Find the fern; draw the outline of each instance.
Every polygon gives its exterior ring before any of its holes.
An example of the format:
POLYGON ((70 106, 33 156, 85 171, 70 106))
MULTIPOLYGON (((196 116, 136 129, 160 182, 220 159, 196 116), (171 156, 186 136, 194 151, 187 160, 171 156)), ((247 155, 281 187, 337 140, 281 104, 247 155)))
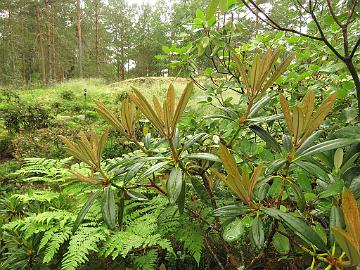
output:
POLYGON ((38 249, 40 250, 47 246, 45 252, 43 260, 43 263, 47 263, 51 262, 55 255, 58 251, 61 245, 65 243, 70 238, 72 231, 70 226, 62 228, 60 227, 54 227, 44 233, 44 235, 41 241, 38 249))
POLYGON ((169 206, 162 212, 159 218, 159 222, 161 233, 164 235, 169 235, 174 236, 179 242, 183 243, 184 248, 195 260, 199 264, 201 257, 203 246, 203 239, 201 233, 201 229, 199 225, 190 221, 186 216, 173 215, 178 213, 174 211, 177 206, 169 206))
POLYGON ((25 240, 29 238, 35 234, 38 234, 50 230, 54 226, 59 225, 62 229, 66 224, 70 227, 76 218, 76 215, 70 212, 63 210, 58 210, 51 212, 45 212, 32 216, 22 219, 15 220, 2 226, 2 230, 19 231, 23 232, 25 240))
POLYGON ((119 231, 114 233, 108 238, 100 253, 106 257, 111 255, 113 259, 114 259, 120 255, 125 258, 132 250, 141 248, 142 249, 154 247, 161 247, 169 252, 173 252, 170 241, 163 238, 164 237, 157 232, 157 216, 155 215, 148 214, 130 223, 124 231, 119 231))
POLYGON ((147 249, 160 248, 172 253, 173 251, 170 241, 164 238, 159 231, 157 220, 160 213, 168 201, 162 197, 158 196, 150 200, 142 203, 134 202, 129 203, 126 207, 127 214, 125 219, 126 227, 123 231, 114 232, 106 241, 100 252, 103 256, 107 257, 111 255, 113 259, 114 259, 121 255, 124 258, 129 255, 132 251, 140 249, 145 250, 147 249))
POLYGON ((143 270, 151 270, 155 269, 158 252, 154 249, 151 249, 151 250, 147 252, 143 255, 141 256, 137 256, 135 260, 135 265, 139 268, 143 270))
POLYGON ((28 194, 13 194, 11 197, 16 199, 24 203, 28 203, 32 201, 45 202, 50 202, 54 200, 59 198, 60 194, 59 192, 55 192, 48 190, 30 190, 26 193, 28 194))
POLYGON ((184 247, 193 257, 198 264, 199 264, 202 252, 203 245, 203 241, 201 233, 200 226, 197 224, 193 223, 189 223, 185 226, 182 226, 178 232, 178 238, 184 243, 184 247))
POLYGON ((105 227, 93 227, 81 226, 71 238, 68 249, 63 258, 61 268, 63 270, 74 270, 78 268, 81 264, 85 263, 88 259, 88 255, 91 251, 98 252, 98 243, 102 241, 106 240, 109 232, 105 227))
POLYGON ((126 205, 125 210, 125 222, 130 222, 148 213, 152 213, 155 215, 160 215, 160 214, 165 207, 168 202, 168 199, 162 196, 157 196, 147 201, 131 201, 126 205))
POLYGON ((71 175, 70 171, 66 167, 73 158, 68 158, 60 160, 53 159, 39 158, 26 158, 25 163, 22 168, 14 173, 15 176, 23 176, 25 181, 38 182, 36 181, 45 182, 64 182, 66 178, 71 175))

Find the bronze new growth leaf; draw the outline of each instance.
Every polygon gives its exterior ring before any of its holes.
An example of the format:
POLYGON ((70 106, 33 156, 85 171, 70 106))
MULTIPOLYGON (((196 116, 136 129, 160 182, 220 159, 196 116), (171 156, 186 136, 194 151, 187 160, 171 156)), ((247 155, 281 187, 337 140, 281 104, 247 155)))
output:
POLYGON ((175 91, 173 85, 170 85, 168 89, 166 98, 163 102, 162 106, 160 102, 157 97, 153 96, 153 108, 150 104, 140 91, 137 89, 133 88, 133 92, 129 94, 131 99, 139 108, 145 116, 153 125, 160 133, 163 136, 169 139, 173 138, 176 130, 176 126, 180 118, 183 113, 191 95, 193 87, 193 83, 191 82, 187 84, 175 109, 175 91))
POLYGON ((105 132, 99 137, 92 130, 90 133, 90 142, 84 132, 79 133, 80 140, 76 141, 76 142, 64 136, 59 136, 66 146, 66 149, 76 158, 85 163, 94 169, 100 169, 101 156, 107 139, 107 132, 105 132))
POLYGON ((314 112, 314 105, 315 99, 313 91, 308 91, 302 101, 295 106, 291 111, 289 107, 288 103, 286 99, 283 95, 280 95, 280 102, 284 117, 289 130, 289 133, 292 139, 291 141, 293 146, 296 149, 317 129, 328 114, 329 114, 336 99, 336 95, 335 93, 328 96, 321 104, 316 112, 314 112))
POLYGON ((347 256, 350 261, 350 264, 356 266, 360 266, 360 214, 357 202, 354 197, 352 193, 348 189, 344 188, 342 195, 342 208, 344 216, 346 227, 346 231, 342 229, 337 227, 333 227, 332 231, 335 237, 335 239, 347 256))
POLYGON ((99 138, 95 132, 91 131, 90 134, 90 141, 87 137, 83 131, 79 133, 80 140, 74 141, 64 136, 59 136, 66 146, 66 148, 73 156, 86 164, 90 166, 90 173, 87 177, 77 172, 72 173, 81 181, 93 184, 102 184, 94 175, 94 170, 98 171, 102 174, 103 178, 103 184, 107 184, 108 180, 107 176, 102 172, 101 167, 101 159, 102 153, 104 149, 108 134, 106 130, 99 138))
POLYGON ((246 120, 250 111, 256 100, 260 98, 265 91, 277 80, 290 64, 293 58, 292 56, 287 57, 285 60, 276 65, 278 60, 280 56, 280 51, 278 50, 268 49, 265 54, 261 55, 259 53, 255 54, 252 64, 248 67, 236 54, 232 54, 232 58, 234 59, 238 72, 240 76, 246 92, 248 99, 248 106, 247 110, 240 120, 240 124, 243 124, 246 120))
POLYGON ((127 100, 123 100, 121 104, 121 114, 119 119, 112 113, 111 113, 101 101, 96 101, 97 110, 106 121, 115 128, 128 139, 133 142, 136 139, 135 134, 135 127, 137 122, 135 105, 127 100))
POLYGON ((254 186, 255 188, 256 183, 259 178, 262 171, 262 166, 258 166, 255 168, 251 177, 249 175, 245 170, 241 174, 238 169, 235 161, 233 157, 227 147, 222 144, 221 143, 219 153, 220 159, 222 160, 223 164, 228 176, 225 176, 219 173, 217 175, 243 202, 248 204, 251 202, 254 186))

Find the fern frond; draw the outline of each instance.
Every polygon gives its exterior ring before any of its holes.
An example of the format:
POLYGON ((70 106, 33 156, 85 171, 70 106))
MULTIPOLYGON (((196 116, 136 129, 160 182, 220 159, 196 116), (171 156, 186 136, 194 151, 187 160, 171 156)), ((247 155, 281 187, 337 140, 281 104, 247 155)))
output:
POLYGON ((91 251, 98 252, 98 242, 105 241, 109 233, 109 231, 104 227, 94 227, 80 226, 75 235, 71 237, 68 249, 63 258, 61 268, 63 270, 74 270, 79 268, 77 267, 84 263, 88 260, 88 255, 91 251))
POLYGON ((60 194, 59 192, 56 192, 48 190, 30 190, 26 193, 28 194, 13 194, 11 197, 15 198, 20 201, 24 203, 28 203, 32 201, 45 202, 50 202, 54 200, 59 198, 60 194))
POLYGON ((160 234, 158 233, 157 220, 158 212, 154 211, 138 218, 128 224, 124 231, 114 232, 110 237, 105 243, 100 253, 106 257, 111 255, 113 259, 117 258, 120 255, 125 258, 132 251, 136 249, 144 249, 150 248, 159 247, 166 250, 171 253, 173 253, 173 250, 170 241, 166 239, 160 234))
POLYGON ((125 222, 129 223, 137 219, 138 218, 143 216, 148 213, 153 213, 155 216, 160 214, 163 209, 165 208, 168 203, 168 199, 163 196, 157 196, 147 201, 130 201, 126 204, 125 211, 126 215, 125 216, 125 222))
POLYGON ((153 249, 150 250, 143 255, 141 256, 137 256, 135 260, 135 264, 139 269, 146 270, 151 270, 155 269, 156 265, 157 256, 158 254, 157 250, 153 249))
POLYGON ((202 252, 203 245, 203 241, 199 224, 189 223, 186 227, 182 226, 178 232, 179 238, 184 244, 184 248, 190 253, 198 264, 199 264, 202 252))
POLYGON ((39 250, 40 250, 46 246, 45 255, 44 253, 43 263, 47 263, 51 262, 55 255, 59 250, 60 246, 65 243, 65 241, 69 240, 70 237, 72 232, 72 227, 69 226, 64 228, 56 227, 55 227, 45 232, 39 246, 39 250))
POLYGON ((66 166, 73 158, 68 158, 60 160, 53 159, 39 158, 26 158, 25 163, 20 170, 17 171, 12 175, 24 177, 24 181, 35 182, 64 182, 67 177, 71 174, 69 170, 66 166))
POLYGON ((16 230, 20 231, 24 233, 24 238, 27 239, 36 234, 38 234, 46 231, 57 225, 64 229, 66 224, 70 227, 76 218, 76 214, 63 210, 58 210, 56 211, 51 211, 45 212, 32 216, 21 219, 15 220, 9 223, 2 226, 2 229, 5 230, 16 231, 16 230))

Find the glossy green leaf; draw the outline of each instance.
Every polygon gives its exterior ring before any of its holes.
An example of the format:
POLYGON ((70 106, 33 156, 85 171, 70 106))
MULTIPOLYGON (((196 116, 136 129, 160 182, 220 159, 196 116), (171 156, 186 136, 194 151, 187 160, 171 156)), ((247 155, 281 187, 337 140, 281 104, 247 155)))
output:
POLYGON ((144 178, 150 175, 160 169, 167 165, 170 162, 168 161, 165 161, 158 163, 152 166, 143 173, 140 177, 140 178, 144 178))
POLYGON ((182 170, 178 168, 173 168, 170 173, 169 179, 167 182, 167 190, 170 203, 173 204, 177 201, 182 190, 183 185, 184 185, 182 177, 182 170))
POLYGON ((259 187, 257 192, 257 196, 260 202, 261 201, 266 198, 266 196, 269 190, 270 186, 268 183, 265 183, 263 184, 259 187))
POLYGON ((264 116, 252 118, 248 118, 247 121, 247 122, 251 122, 253 124, 258 124, 273 121, 278 120, 283 118, 283 115, 281 114, 277 114, 279 115, 264 116))
POLYGON ((338 148, 335 152, 334 157, 334 167, 338 169, 340 168, 343 162, 343 159, 344 153, 342 148, 338 148))
POLYGON ((357 139, 359 139, 360 129, 360 125, 354 126, 350 125, 352 126, 345 127, 340 129, 335 132, 334 132, 333 136, 337 138, 357 139))
POLYGON ((232 119, 233 119, 237 120, 239 116, 237 112, 233 109, 229 107, 219 106, 214 106, 217 108, 222 111, 228 116, 232 119))
POLYGON ((295 233, 310 243, 314 245, 319 249, 323 251, 327 250, 327 248, 324 242, 321 238, 307 223, 291 214, 287 213, 285 213, 277 209, 269 208, 264 208, 263 211, 274 218, 279 220, 283 222, 295 233))
POLYGON ((118 191, 119 196, 118 211, 118 223, 120 227, 121 228, 123 224, 124 215, 125 205, 125 191, 126 190, 122 189, 118 191))
POLYGON ((253 118, 260 109, 264 108, 267 103, 271 100, 271 97, 267 95, 266 95, 263 97, 253 105, 249 113, 248 118, 253 118))
POLYGON ((347 232, 339 228, 333 227, 335 228, 331 228, 332 232, 335 237, 336 241, 344 252, 345 252, 348 257, 352 263, 356 265, 360 265, 360 255, 359 248, 354 245, 354 243, 347 232))
POLYGON ((245 232, 245 226, 242 219, 236 218, 235 220, 225 226, 224 230, 223 235, 224 240, 228 242, 233 242, 240 239, 243 236, 245 232))
POLYGON ((174 147, 177 148, 179 147, 179 143, 180 137, 178 128, 176 128, 175 131, 174 135, 172 140, 173 142, 174 147))
POLYGON ((319 222, 315 222, 315 225, 312 226, 313 230, 318 234, 323 241, 324 241, 325 245, 327 244, 327 233, 324 228, 319 222))
POLYGON ((355 198, 359 200, 360 198, 360 175, 352 179, 352 181, 349 188, 352 192, 354 194, 355 198))
POLYGON ((270 187, 268 193, 270 197, 274 198, 278 197, 280 193, 280 189, 282 180, 278 177, 277 177, 273 179, 273 182, 270 187))
POLYGON ((224 119, 232 121, 233 121, 235 120, 230 117, 225 115, 220 114, 216 114, 214 115, 208 115, 203 118, 206 119, 224 119))
POLYGON ((218 156, 215 155, 210 153, 194 153, 186 155, 182 158, 193 159, 198 159, 211 161, 216 162, 221 162, 221 161, 218 156))
POLYGON ((296 183, 292 182, 291 181, 291 185, 293 192, 294 190, 294 196, 298 206, 299 210, 303 212, 305 209, 306 205, 306 201, 304 196, 304 192, 301 189, 296 183))
POLYGON ((185 143, 181 151, 183 152, 185 151, 197 142, 204 139, 205 138, 206 138, 209 136, 205 133, 198 133, 200 134, 196 134, 191 137, 189 141, 185 143))
POLYGON ((101 190, 98 190, 89 197, 89 198, 82 208, 77 217, 74 224, 73 229, 73 233, 75 232, 84 219, 86 214, 87 214, 91 207, 95 201, 101 194, 101 190))
POLYGON ((126 173, 125 182, 132 180, 131 179, 142 169, 145 164, 145 162, 140 162, 136 163, 132 166, 130 168, 127 174, 126 173))
POLYGON ((253 238, 254 243, 258 249, 261 249, 263 246, 265 241, 264 228, 262 220, 258 215, 253 221, 252 223, 251 230, 252 240, 253 238))
POLYGON ((181 214, 184 212, 185 202, 185 197, 186 193, 185 188, 186 186, 184 181, 182 184, 181 191, 177 199, 177 203, 180 215, 181 214))
POLYGON ((215 209, 214 212, 214 216, 225 217, 229 218, 232 217, 236 217, 244 214, 250 209, 244 205, 228 205, 215 209))
POLYGON ((279 159, 274 161, 266 168, 265 173, 265 175, 270 175, 279 170, 282 169, 285 164, 286 164, 287 160, 283 159, 279 159))
POLYGON ((312 145, 319 137, 319 136, 324 132, 320 130, 320 131, 315 132, 312 134, 307 138, 306 139, 296 151, 295 153, 296 155, 300 155, 302 153, 312 145))
POLYGON ((310 162, 305 161, 301 161, 297 160, 294 164, 295 164, 309 173, 327 182, 331 181, 330 180, 328 174, 321 168, 315 164, 310 162))
POLYGON ((259 126, 256 125, 252 125, 248 127, 262 139, 266 142, 269 147, 271 148, 276 152, 281 152, 281 150, 280 146, 276 140, 265 130, 259 126))
POLYGON ((147 133, 144 138, 144 145, 146 149, 150 149, 151 139, 151 133, 147 133))
POLYGON ((292 146, 291 137, 289 135, 283 134, 282 138, 282 142, 285 150, 287 152, 291 150, 292 146))
POLYGON ((136 192, 132 190, 126 190, 127 197, 128 195, 129 197, 138 201, 145 201, 149 199, 144 195, 140 193, 136 192))
MULTIPOLYGON (((279 233, 275 233, 274 237, 273 238, 272 243, 277 252, 278 252, 283 255, 288 254, 290 249, 290 245, 289 240, 288 238, 284 236, 279 233)), ((280 224, 279 229, 284 232, 285 232, 285 228, 280 224)))
MULTIPOLYGON (((343 228, 344 226, 344 222, 342 212, 340 208, 334 205, 331 207, 330 216, 330 228, 335 227, 343 228)), ((335 240, 332 232, 330 229, 330 240, 331 244, 333 244, 335 240)))
POLYGON ((115 213, 115 206, 114 193, 111 187, 112 186, 109 186, 105 187, 103 195, 102 210, 103 217, 105 222, 110 229, 114 229, 116 220, 115 213))
POLYGON ((298 158, 302 158, 307 156, 311 156, 320 153, 338 148, 344 147, 353 144, 358 143, 360 142, 360 138, 356 139, 355 139, 339 138, 341 139, 336 139, 324 142, 313 146, 305 150, 298 158))
POLYGON ((348 171, 351 167, 355 166, 356 163, 355 162, 360 155, 360 153, 355 153, 354 155, 347 159, 341 167, 340 172, 340 174, 343 174, 348 171))

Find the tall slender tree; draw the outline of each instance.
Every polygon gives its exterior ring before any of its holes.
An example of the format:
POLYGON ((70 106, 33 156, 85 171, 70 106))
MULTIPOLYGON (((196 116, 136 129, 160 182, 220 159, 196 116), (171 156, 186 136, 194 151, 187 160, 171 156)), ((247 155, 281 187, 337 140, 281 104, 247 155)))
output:
POLYGON ((52 48, 53 50, 52 41, 52 32, 51 13, 49 0, 44 0, 45 2, 46 25, 47 33, 47 69, 48 71, 46 81, 48 82, 52 80, 53 78, 53 57, 52 48))
POLYGON ((81 7, 80 0, 76 0, 76 5, 77 23, 77 30, 78 48, 78 59, 79 77, 82 78, 83 76, 83 69, 82 62, 83 56, 82 37, 81 18, 81 7))
POLYGON ((95 52, 96 76, 98 77, 100 74, 100 65, 99 56, 100 58, 99 51, 100 42, 99 29, 99 25, 100 7, 100 0, 95 0, 95 52))
POLYGON ((38 5, 36 8, 36 23, 37 39, 40 64, 41 74, 41 78, 43 83, 47 82, 46 81, 46 70, 45 55, 43 43, 43 34, 40 21, 40 8, 38 5))

